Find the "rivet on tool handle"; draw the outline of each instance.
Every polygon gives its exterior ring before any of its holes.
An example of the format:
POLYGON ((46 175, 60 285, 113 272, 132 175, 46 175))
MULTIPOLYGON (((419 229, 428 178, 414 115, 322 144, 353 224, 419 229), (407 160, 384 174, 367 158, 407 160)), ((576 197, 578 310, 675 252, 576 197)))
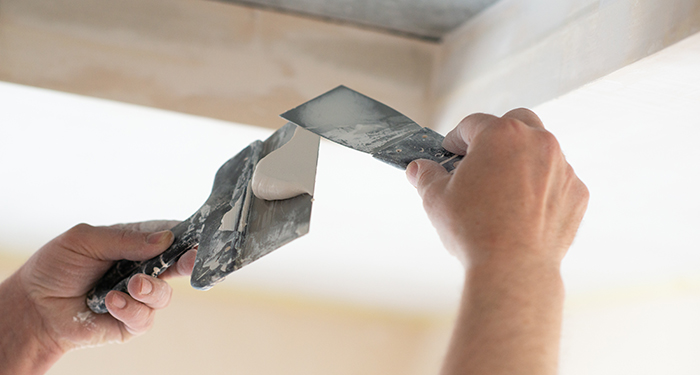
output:
POLYGON ((455 164, 463 158, 463 156, 454 154, 443 148, 442 144, 444 137, 438 133, 428 128, 422 128, 422 129, 405 138, 395 142, 386 144, 379 150, 372 153, 373 157, 399 168, 405 169, 411 161, 419 159, 426 159, 435 161, 439 163, 449 172, 455 169, 455 164))

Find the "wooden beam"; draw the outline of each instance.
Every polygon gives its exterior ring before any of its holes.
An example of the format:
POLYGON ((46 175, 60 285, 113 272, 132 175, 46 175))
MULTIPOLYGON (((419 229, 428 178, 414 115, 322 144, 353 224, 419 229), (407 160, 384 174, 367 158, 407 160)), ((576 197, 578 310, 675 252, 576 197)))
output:
POLYGON ((101 0, 58 0, 47 3, 41 0, 3 0, 0 4, 0 80, 244 123, 276 128, 285 123, 277 115, 341 83, 383 100, 420 122, 427 122, 430 114, 426 94, 435 48, 435 44, 334 24, 216 2, 179 0, 125 0, 116 2, 101 0))

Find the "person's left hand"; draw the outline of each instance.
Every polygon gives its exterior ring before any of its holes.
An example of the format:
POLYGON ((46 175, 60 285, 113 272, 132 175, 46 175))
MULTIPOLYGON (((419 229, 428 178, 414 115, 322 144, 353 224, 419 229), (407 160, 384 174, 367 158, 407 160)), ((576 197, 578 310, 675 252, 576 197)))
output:
POLYGON ((95 227, 85 224, 79 224, 48 243, 39 250, 12 276, 20 292, 25 294, 32 308, 29 313, 35 315, 37 335, 56 345, 59 352, 112 342, 123 342, 134 336, 145 332, 152 326, 156 310, 166 307, 170 301, 172 289, 163 279, 175 276, 189 275, 193 268, 196 251, 192 250, 183 255, 177 263, 157 278, 141 274, 133 277, 128 284, 129 294, 113 291, 106 296, 106 304, 109 314, 93 314, 86 305, 86 294, 117 259, 146 260, 158 255, 170 246, 174 238, 169 229, 178 222, 153 221, 142 223, 117 225, 109 227, 95 227))

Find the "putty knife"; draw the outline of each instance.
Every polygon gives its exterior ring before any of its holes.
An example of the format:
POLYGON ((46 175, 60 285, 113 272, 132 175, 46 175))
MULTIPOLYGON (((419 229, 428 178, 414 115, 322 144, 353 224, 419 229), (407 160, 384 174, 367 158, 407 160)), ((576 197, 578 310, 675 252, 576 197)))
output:
POLYGON ((430 159, 439 163, 449 171, 455 169, 455 163, 464 158, 445 150, 442 146, 443 136, 428 128, 423 128, 407 117, 382 103, 341 85, 281 115, 285 119, 334 142, 367 153, 380 160, 399 168, 405 169, 411 161, 418 159, 430 159))
MULTIPOLYGON (((289 122, 263 142, 255 141, 220 167, 216 174, 211 194, 201 208, 186 220, 171 228, 176 240, 165 252, 149 260, 139 262, 122 260, 114 264, 87 295, 87 306, 96 313, 106 313, 105 298, 109 291, 116 290, 128 293, 127 286, 130 278, 138 273, 144 273, 156 277, 177 261, 183 253, 199 245, 194 268, 191 277, 191 285, 198 289, 208 289, 234 271, 256 260, 289 242, 308 233, 312 202, 312 196, 304 194, 289 199, 274 201, 266 201, 258 198, 252 193, 251 178, 258 161, 290 140, 297 126, 289 122)), ((316 160, 312 165, 300 165, 299 168, 312 168, 315 177, 316 165, 316 160)))

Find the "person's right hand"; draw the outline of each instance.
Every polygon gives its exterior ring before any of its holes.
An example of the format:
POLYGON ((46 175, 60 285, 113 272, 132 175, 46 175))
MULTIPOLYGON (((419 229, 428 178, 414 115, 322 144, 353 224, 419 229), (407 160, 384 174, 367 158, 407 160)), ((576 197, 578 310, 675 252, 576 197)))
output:
POLYGON ((461 260, 467 269, 461 305, 451 343, 443 365, 442 374, 556 374, 564 294, 560 270, 561 261, 572 242, 587 206, 588 191, 566 161, 554 136, 545 130, 539 118, 529 110, 516 109, 501 117, 479 114, 468 116, 445 139, 443 146, 454 153, 466 155, 451 175, 437 163, 425 160, 414 161, 407 169, 408 180, 416 187, 423 200, 426 211, 446 247, 461 260))
POLYGON ((467 117, 445 137, 443 146, 453 153, 466 155, 451 175, 434 161, 418 160, 407 166, 407 176, 423 199, 425 209, 446 247, 466 265, 492 260, 500 262, 530 260, 558 265, 572 242, 587 206, 588 191, 566 160, 555 137, 545 129, 539 118, 528 109, 517 109, 507 113, 502 118, 484 114, 474 114, 467 117))

